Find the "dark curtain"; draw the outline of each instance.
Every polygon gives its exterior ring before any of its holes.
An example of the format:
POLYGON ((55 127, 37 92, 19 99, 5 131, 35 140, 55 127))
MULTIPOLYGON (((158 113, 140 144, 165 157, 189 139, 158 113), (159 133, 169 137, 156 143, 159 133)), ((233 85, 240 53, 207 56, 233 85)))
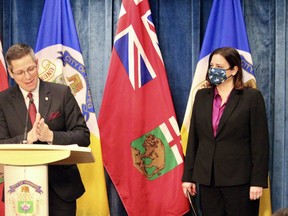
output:
MULTIPOLYGON (((262 92, 265 99, 269 124, 270 140, 270 169, 272 204, 273 210, 288 206, 288 156, 288 127, 286 127, 288 112, 288 104, 286 94, 288 90, 286 83, 288 77, 287 64, 288 18, 287 9, 288 5, 286 0, 241 0, 243 12, 246 24, 258 87, 262 92)), ((150 0, 151 9, 164 61, 179 126, 182 124, 188 97, 201 45, 213 0, 150 0)), ((107 76, 114 35, 116 29, 121 0, 71 0, 72 7, 80 41, 85 64, 87 68, 88 78, 92 92, 94 105, 97 114, 101 105, 103 91, 107 76)), ((20 42, 28 43, 34 48, 36 41, 38 29, 41 18, 44 0, 1 0, 0 9, 2 13, 0 19, 1 37, 4 53, 10 45, 20 42)), ((111 215, 126 215, 125 211, 115 189, 107 176, 107 182, 111 215)), ((216 32, 222 29, 215 29, 216 32)))

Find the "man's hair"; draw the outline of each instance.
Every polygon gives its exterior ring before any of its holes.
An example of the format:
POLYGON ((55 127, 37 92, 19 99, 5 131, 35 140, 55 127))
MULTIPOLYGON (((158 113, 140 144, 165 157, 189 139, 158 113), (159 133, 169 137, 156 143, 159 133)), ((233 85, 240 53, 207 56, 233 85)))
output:
POLYGON ((288 208, 282 208, 278 210, 272 215, 275 216, 288 216, 288 208))
POLYGON ((26 44, 19 43, 11 46, 6 53, 6 55, 5 57, 8 67, 12 68, 11 67, 11 62, 14 60, 16 60, 28 55, 32 55, 30 56, 35 60, 36 60, 34 52, 31 46, 30 46, 26 44))

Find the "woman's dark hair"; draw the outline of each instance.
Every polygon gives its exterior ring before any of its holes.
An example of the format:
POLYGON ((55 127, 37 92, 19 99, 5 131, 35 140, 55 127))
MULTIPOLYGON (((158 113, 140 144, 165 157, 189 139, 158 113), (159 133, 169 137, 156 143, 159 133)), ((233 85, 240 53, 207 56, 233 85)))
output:
POLYGON ((244 85, 243 80, 243 72, 242 68, 241 59, 239 52, 235 49, 230 47, 224 47, 216 49, 210 54, 208 64, 208 68, 207 72, 206 79, 209 83, 211 85, 210 81, 208 77, 208 72, 212 58, 215 54, 218 54, 225 58, 225 59, 229 64, 230 68, 232 68, 235 66, 239 67, 238 68, 238 71, 233 77, 234 88, 237 89, 243 89, 244 85))

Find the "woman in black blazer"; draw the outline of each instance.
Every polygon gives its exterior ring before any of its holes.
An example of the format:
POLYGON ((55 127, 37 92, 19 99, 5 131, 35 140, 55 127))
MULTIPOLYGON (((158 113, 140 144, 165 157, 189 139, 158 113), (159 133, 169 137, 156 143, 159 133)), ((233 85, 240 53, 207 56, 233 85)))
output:
POLYGON ((209 57, 209 68, 207 74, 208 88, 201 89, 196 93, 191 120, 184 170, 182 181, 183 192, 186 194, 187 190, 192 196, 196 194, 196 183, 199 183, 200 203, 203 216, 214 216, 237 215, 241 216, 258 215, 259 205, 259 199, 261 196, 264 188, 268 186, 269 139, 266 112, 263 97, 259 90, 251 88, 244 87, 241 60, 240 56, 237 50, 229 47, 225 47, 214 50, 209 57))

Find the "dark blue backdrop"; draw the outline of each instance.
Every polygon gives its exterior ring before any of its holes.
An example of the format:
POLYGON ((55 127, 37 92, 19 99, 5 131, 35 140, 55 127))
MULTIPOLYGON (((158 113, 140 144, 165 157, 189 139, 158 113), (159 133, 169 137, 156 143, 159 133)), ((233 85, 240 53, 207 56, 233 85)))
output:
MULTIPOLYGON (((287 11, 288 5, 286 0, 241 0, 242 7, 249 39, 258 87, 262 91, 266 103, 271 145, 270 158, 270 169, 273 210, 288 206, 287 163, 288 165, 287 129, 286 124, 287 120, 287 104, 286 95, 288 91, 286 83, 287 77, 287 42, 288 18, 287 11)), ((179 125, 182 123, 193 76, 206 26, 213 0, 150 0, 151 10, 167 72, 168 79, 177 116, 179 125)), ((96 112, 98 113, 106 80, 114 34, 116 27, 121 0, 71 0, 74 16, 89 80, 96 112)), ((0 18, 1 37, 4 53, 12 43, 23 42, 35 46, 39 23, 41 18, 44 0, 0 0, 0 8, 2 16, 0 18)), ((116 192, 108 180, 111 215, 126 215, 119 201, 116 192)))

